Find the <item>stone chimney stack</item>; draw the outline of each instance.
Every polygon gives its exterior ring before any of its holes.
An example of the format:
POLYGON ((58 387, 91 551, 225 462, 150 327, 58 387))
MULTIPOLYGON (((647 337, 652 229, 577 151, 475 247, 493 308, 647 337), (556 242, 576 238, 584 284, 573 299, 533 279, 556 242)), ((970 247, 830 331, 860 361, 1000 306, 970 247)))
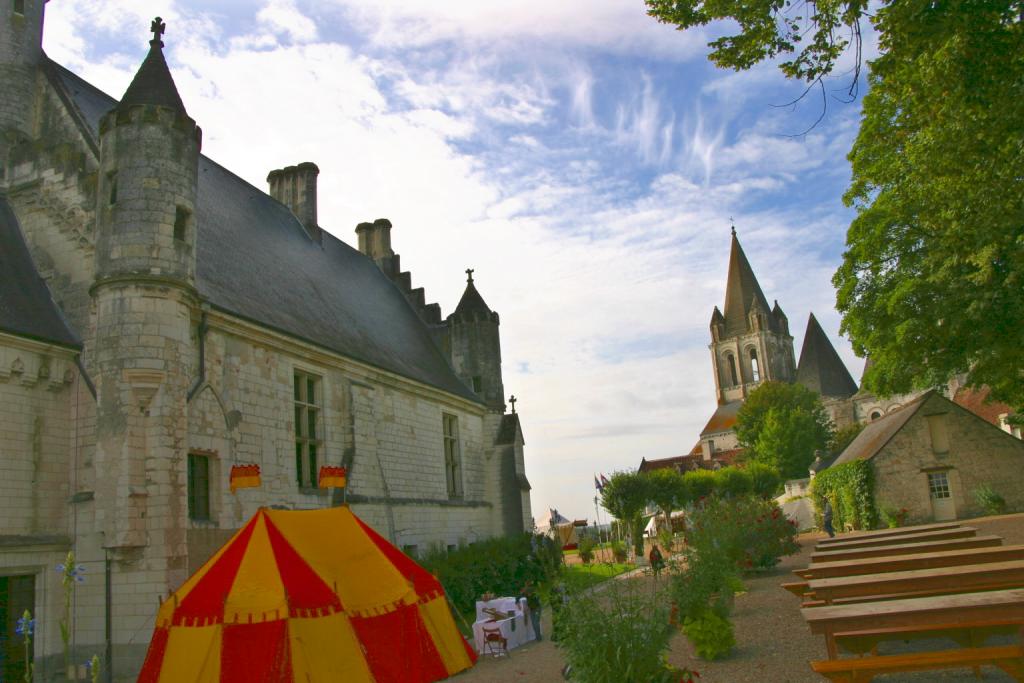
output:
POLYGON ((358 247, 360 251, 371 259, 386 273, 390 275, 398 270, 393 264, 395 254, 391 246, 391 240, 390 233, 392 225, 388 219, 382 218, 376 220, 372 223, 364 222, 357 225, 356 230, 358 237, 358 247))
POLYGON ((267 177, 270 195, 290 209, 303 225, 312 239, 317 242, 321 242, 321 230, 317 221, 317 179, 320 170, 313 162, 304 162, 297 165, 271 171, 267 177))

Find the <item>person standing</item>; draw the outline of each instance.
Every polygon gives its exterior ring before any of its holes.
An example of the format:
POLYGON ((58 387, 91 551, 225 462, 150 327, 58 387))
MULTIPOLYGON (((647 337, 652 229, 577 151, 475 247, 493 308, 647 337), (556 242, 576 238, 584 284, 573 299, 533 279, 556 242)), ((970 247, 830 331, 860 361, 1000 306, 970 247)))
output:
POLYGON ((540 598, 532 581, 528 580, 521 591, 522 595, 525 599, 530 612, 530 617, 536 640, 542 641, 541 624, 542 604, 540 598))
POLYGON ((664 566, 664 558, 657 544, 652 544, 652 547, 649 553, 649 558, 650 565, 655 576, 658 576, 661 570, 664 566))
POLYGON ((835 536, 833 525, 833 510, 830 502, 828 498, 825 498, 823 513, 823 528, 831 539, 835 536))

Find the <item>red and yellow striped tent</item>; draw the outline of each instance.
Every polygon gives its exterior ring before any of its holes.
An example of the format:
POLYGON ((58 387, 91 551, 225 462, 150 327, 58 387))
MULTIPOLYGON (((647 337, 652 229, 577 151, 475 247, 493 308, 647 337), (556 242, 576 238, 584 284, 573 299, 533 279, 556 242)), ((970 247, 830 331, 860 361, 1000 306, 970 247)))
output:
POLYGON ((440 680, 472 666, 477 657, 456 628, 441 585, 435 578, 356 517, 347 506, 320 510, 288 511, 262 509, 160 607, 147 656, 138 679, 140 683, 279 683, 332 681, 427 683, 440 680))

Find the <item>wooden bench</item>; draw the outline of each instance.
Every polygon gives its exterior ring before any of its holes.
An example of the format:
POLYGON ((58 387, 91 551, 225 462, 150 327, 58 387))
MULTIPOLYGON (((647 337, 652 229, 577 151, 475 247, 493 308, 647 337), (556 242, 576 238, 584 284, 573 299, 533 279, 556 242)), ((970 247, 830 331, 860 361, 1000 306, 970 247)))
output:
POLYGON ((869 683, 875 675, 894 673, 964 667, 972 667, 977 673, 979 665, 992 665, 1000 668, 1018 681, 1024 680, 1024 649, 1020 646, 999 646, 948 650, 944 651, 816 661, 811 662, 812 669, 835 683, 869 683))
POLYGON ((918 533, 894 536, 851 539, 839 544, 817 545, 815 553, 830 553, 853 549, 896 545, 900 544, 921 543, 933 541, 950 540, 962 538, 976 537, 977 529, 973 527, 959 527, 951 529, 935 530, 918 533))
POLYGON ((797 582, 793 582, 780 584, 781 587, 798 597, 803 597, 805 592, 807 592, 809 584, 805 581, 801 581, 797 582))
POLYGON ((826 552, 816 552, 811 555, 812 570, 815 563, 848 560, 855 560, 892 555, 914 554, 995 546, 1003 544, 1001 537, 993 535, 986 535, 970 538, 891 545, 826 552))
POLYGON ((945 529, 958 528, 961 524, 957 521, 892 528, 855 532, 821 540, 816 544, 820 547, 828 545, 841 544, 853 540, 859 540, 865 538, 875 538, 897 536, 945 529))
POLYGON ((816 563, 803 569, 793 570, 794 574, 804 580, 809 580, 900 571, 945 567, 1018 560, 1024 559, 1024 545, 1009 545, 959 550, 888 556, 877 558, 824 562, 816 563))

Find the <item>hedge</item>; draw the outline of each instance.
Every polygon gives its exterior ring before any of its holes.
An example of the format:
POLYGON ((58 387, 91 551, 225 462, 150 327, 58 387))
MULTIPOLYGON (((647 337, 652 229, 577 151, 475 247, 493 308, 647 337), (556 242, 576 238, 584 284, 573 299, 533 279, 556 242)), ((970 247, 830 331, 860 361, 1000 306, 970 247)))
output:
POLYGON ((831 501, 833 512, 833 526, 839 530, 844 530, 849 523, 855 529, 871 529, 877 526, 879 517, 874 498, 874 472, 870 460, 854 460, 837 466, 830 467, 816 474, 812 481, 811 492, 817 513, 820 519, 826 497, 831 501))

